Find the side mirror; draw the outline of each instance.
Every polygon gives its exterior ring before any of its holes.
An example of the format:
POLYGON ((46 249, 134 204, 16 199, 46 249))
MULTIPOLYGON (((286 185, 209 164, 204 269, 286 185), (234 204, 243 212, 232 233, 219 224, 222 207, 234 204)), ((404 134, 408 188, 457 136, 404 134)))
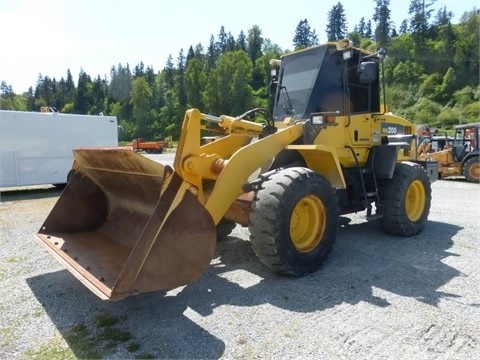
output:
POLYGON ((378 66, 376 62, 372 61, 365 61, 367 62, 362 62, 360 63, 358 68, 359 82, 362 83, 371 83, 377 80, 378 74, 378 66))

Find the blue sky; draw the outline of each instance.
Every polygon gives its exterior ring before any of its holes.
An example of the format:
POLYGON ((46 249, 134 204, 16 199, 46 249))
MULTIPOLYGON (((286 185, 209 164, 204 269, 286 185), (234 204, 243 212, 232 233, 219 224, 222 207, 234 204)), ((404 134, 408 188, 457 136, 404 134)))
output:
MULTIPOLYGON (((318 34, 320 42, 325 42, 325 31, 328 11, 340 1, 338 0, 189 0, 0 0, 0 79, 13 87, 14 92, 21 93, 30 86, 34 87, 39 74, 60 80, 70 70, 76 83, 81 68, 90 76, 108 76, 112 66, 129 64, 132 69, 142 61, 147 66, 152 66, 156 72, 162 70, 170 54, 175 62, 181 48, 186 54, 190 45, 202 44, 206 48, 212 35, 217 38, 222 26, 236 38, 242 29, 246 34, 253 25, 258 25, 262 31, 262 36, 269 39, 283 49, 292 49, 292 40, 298 23, 306 18, 310 26, 318 34)), ((367 22, 372 18, 375 4, 374 0, 340 0, 346 12, 349 31, 364 17, 367 22)), ((437 0, 433 6, 435 13, 444 6, 454 13, 454 23, 458 22, 463 12, 473 10, 476 0, 437 0)), ((398 29, 402 21, 408 18, 409 0, 390 0, 391 18, 398 29)))

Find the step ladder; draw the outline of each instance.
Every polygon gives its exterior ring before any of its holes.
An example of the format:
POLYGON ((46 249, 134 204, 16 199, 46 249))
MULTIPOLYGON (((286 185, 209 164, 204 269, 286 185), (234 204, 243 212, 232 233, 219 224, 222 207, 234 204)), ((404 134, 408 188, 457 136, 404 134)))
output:
POLYGON ((363 200, 364 205, 367 211, 367 215, 366 216, 367 220, 372 220, 380 218, 383 216, 383 206, 379 194, 378 185, 375 172, 375 161, 376 147, 372 147, 369 153, 369 156, 365 165, 366 166, 362 168, 359 166, 363 200), (376 203, 376 208, 374 213, 372 203, 376 203))

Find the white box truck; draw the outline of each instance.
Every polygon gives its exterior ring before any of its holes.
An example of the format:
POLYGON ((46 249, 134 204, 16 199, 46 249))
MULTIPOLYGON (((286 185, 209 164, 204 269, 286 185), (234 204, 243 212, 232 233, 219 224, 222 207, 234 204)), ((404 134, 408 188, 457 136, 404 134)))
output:
POLYGON ((42 112, 29 112, 0 110, 0 188, 47 184, 59 185, 65 184, 73 164, 73 149, 84 147, 110 147, 118 146, 118 139, 117 120, 115 116, 85 115, 64 114, 54 111, 45 112, 42 107, 42 112))

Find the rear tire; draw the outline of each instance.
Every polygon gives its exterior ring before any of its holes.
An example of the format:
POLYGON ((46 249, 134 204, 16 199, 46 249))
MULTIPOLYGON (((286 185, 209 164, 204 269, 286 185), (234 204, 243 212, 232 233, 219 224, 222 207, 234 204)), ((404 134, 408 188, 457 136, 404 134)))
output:
POLYGON ((392 179, 384 181, 380 184, 380 196, 383 202, 384 207, 383 216, 380 220, 381 229, 386 233, 398 236, 412 236, 422 231, 426 224, 429 213, 431 202, 431 185, 427 173, 421 165, 411 162, 403 162, 396 165, 392 179))
POLYGON ((478 157, 473 157, 466 161, 463 167, 463 174, 467 181, 476 183, 480 182, 480 158, 478 157))
POLYGON ((278 171, 263 183, 261 189, 257 192, 250 215, 250 239, 254 251, 259 260, 272 271, 286 275, 299 276, 316 271, 328 257, 333 247, 336 237, 339 218, 339 211, 337 195, 330 183, 322 176, 309 169, 300 167, 293 167, 278 171))

